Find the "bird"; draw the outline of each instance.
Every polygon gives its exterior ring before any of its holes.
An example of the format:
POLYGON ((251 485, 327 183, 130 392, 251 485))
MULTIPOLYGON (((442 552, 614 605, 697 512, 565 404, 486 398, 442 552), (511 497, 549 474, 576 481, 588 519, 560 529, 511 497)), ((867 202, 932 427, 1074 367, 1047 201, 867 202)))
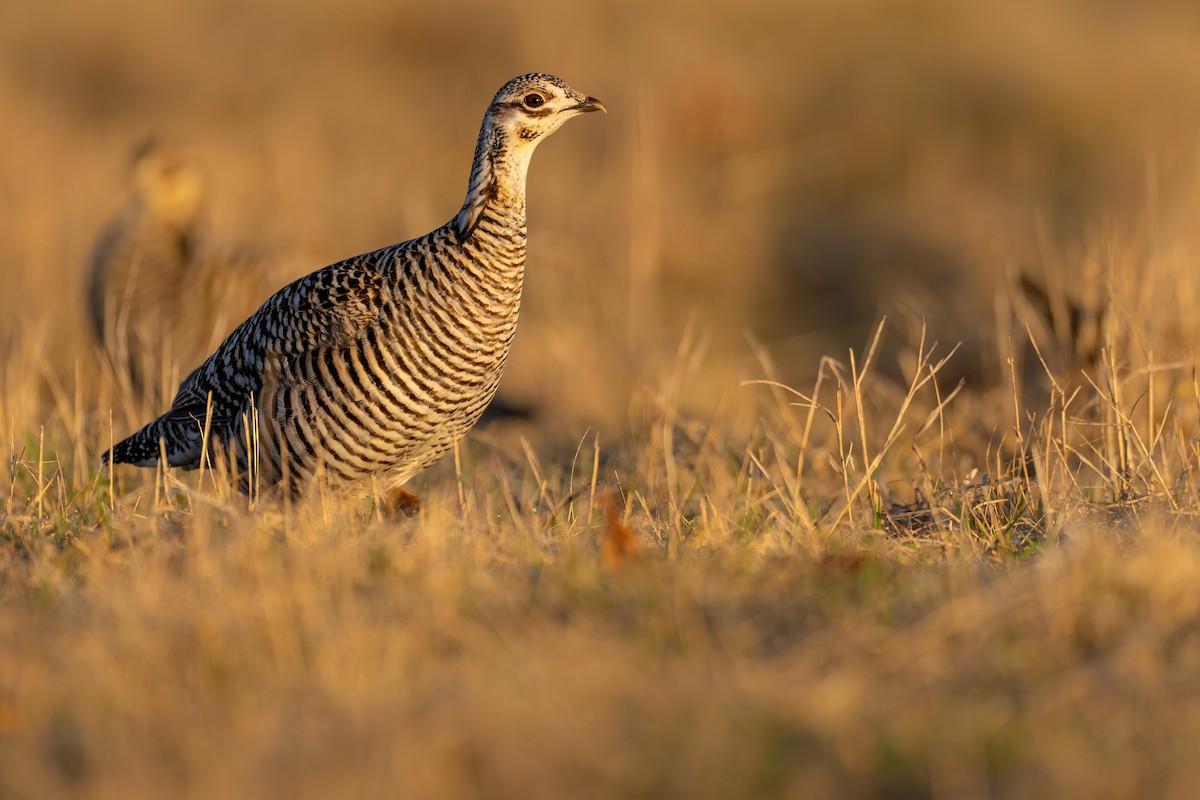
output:
POLYGON ((180 288, 196 264, 204 189, 198 165, 186 149, 158 138, 149 138, 133 150, 128 170, 129 195, 123 207, 101 232, 92 253, 86 295, 87 310, 93 336, 117 372, 125 374, 140 392, 157 379, 164 347, 170 348, 181 308, 180 288))
POLYGON ((129 197, 122 208, 104 228, 93 248, 85 300, 92 334, 115 374, 128 380, 128 388, 138 396, 154 398, 162 377, 179 364, 191 370, 232 330, 234 324, 254 310, 275 288, 262 250, 245 243, 217 243, 205 230, 204 210, 208 192, 197 160, 190 147, 160 137, 148 137, 135 147, 128 162, 129 197))
POLYGON ((283 287, 237 328, 182 383, 168 411, 103 454, 104 463, 199 468, 203 459, 225 453, 243 492, 254 495, 270 490, 297 497, 315 485, 370 491, 380 488, 411 499, 400 487, 447 452, 474 425, 495 393, 516 331, 526 259, 526 181, 529 162, 538 144, 573 117, 607 108, 549 73, 528 73, 504 83, 488 105, 478 134, 465 201, 449 222, 424 235, 326 266, 283 287))
POLYGON ((1084 290, 1077 299, 1060 292, 1056 296, 1047 285, 1021 270, 1016 277, 1015 293, 1031 310, 1036 328, 1047 333, 1065 363, 1089 373, 1100 364, 1110 309, 1097 290, 1103 283, 1098 275, 1085 276, 1080 283, 1084 290))

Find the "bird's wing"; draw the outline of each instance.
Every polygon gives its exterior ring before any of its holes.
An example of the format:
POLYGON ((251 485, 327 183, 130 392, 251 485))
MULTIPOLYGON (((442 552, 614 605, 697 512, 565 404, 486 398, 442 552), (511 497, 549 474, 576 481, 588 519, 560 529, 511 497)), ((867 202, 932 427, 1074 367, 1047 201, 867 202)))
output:
POLYGON ((393 248, 342 261, 301 278, 277 292, 227 337, 212 355, 183 381, 165 419, 172 422, 203 421, 208 417, 211 397, 211 421, 214 428, 226 427, 247 411, 252 397, 262 392, 264 375, 279 372, 279 366, 313 350, 346 347, 356 340, 364 327, 378 315, 384 287, 382 264, 394 257, 393 248))

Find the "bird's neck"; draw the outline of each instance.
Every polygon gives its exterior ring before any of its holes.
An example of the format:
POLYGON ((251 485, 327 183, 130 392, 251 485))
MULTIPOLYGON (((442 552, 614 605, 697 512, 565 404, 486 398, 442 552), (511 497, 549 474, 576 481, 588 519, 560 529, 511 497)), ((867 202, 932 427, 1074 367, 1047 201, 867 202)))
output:
POLYGON ((526 178, 533 147, 525 144, 511 145, 503 132, 486 119, 482 127, 477 142, 467 194, 461 209, 452 224, 461 238, 468 239, 488 208, 498 220, 523 228, 525 223, 525 204, 526 178))

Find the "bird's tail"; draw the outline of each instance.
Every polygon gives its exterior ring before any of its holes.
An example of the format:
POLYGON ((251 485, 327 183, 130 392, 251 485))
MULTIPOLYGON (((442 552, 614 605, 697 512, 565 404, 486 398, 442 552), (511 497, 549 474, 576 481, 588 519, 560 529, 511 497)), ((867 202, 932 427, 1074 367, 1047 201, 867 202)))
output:
POLYGON ((142 467, 156 467, 165 451, 168 466, 189 468, 199 463, 201 451, 202 432, 194 420, 174 420, 164 416, 155 420, 136 433, 118 443, 102 456, 102 464, 130 463, 142 467))

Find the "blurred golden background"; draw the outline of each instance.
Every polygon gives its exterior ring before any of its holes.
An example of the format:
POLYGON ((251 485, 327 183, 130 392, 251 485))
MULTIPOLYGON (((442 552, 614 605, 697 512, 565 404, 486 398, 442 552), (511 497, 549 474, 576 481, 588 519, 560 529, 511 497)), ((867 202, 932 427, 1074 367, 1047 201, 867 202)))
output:
MULTIPOLYGON (((1200 109, 1200 9, 1186 2, 958 3, 950 0, 708 3, 453 3, 443 6, 373 2, 78 2, 6 3, 0 19, 0 216, 0 303, 6 351, 34 338, 47 366, 69 377, 86 344, 79 290, 95 236, 120 203, 128 152, 150 133, 185 141, 200 156, 206 180, 208 228, 216 238, 249 242, 269 255, 279 283, 327 263, 425 232, 447 220, 460 203, 481 111, 498 84, 524 70, 552 71, 607 102, 610 116, 572 130, 541 151, 531 173, 529 270, 522 324, 503 391, 573 425, 620 421, 634 383, 674 357, 690 326, 702 357, 686 401, 709 405, 740 378, 761 372, 746 341, 763 343, 785 380, 807 378, 821 355, 861 347, 880 316, 892 318, 889 346, 900 350, 925 317, 933 340, 965 343, 951 370, 986 383, 1001 380, 1006 338, 1015 335, 1007 295, 1015 274, 1031 274, 1052 293, 1069 295, 1111 271, 1117 238, 1135 283, 1147 250, 1191 229, 1200 109)), ((1184 269, 1172 292, 1195 291, 1184 269)))
MULTIPOLYGON (((875 0, 405 4, 380 0, 13 0, 0 4, 0 437, 9 448, 0 501, 0 796, 27 797, 692 797, 1192 797, 1199 781, 1200 651, 1200 389, 1194 370, 1200 334, 1200 6, 1194 2, 875 0), (428 510, 400 524, 357 502, 249 503, 210 473, 99 469, 99 452, 162 409, 104 378, 84 314, 88 264, 99 232, 124 204, 131 152, 151 134, 186 144, 204 176, 206 237, 275 284, 343 258, 427 232, 458 210, 484 105, 505 80, 529 70, 553 72, 608 106, 542 145, 530 170, 528 266, 522 320, 500 394, 538 413, 515 437, 486 429, 414 483, 428 510), (881 317, 889 321, 867 378, 864 351, 881 317)), ((173 364, 165 394, 192 364, 173 364)))

